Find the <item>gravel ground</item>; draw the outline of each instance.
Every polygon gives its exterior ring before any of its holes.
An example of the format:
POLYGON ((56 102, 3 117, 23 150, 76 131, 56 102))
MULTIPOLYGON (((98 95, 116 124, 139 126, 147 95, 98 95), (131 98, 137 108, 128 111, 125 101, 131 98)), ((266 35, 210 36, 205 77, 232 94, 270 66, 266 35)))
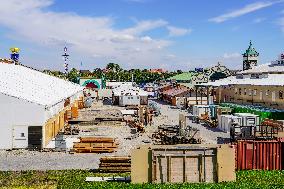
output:
MULTIPOLYGON (((127 156, 131 154, 131 149, 137 148, 139 145, 143 145, 145 141, 152 142, 149 136, 156 130, 157 126, 165 124, 168 125, 178 125, 179 113, 182 112, 188 114, 186 111, 182 111, 166 104, 161 102, 157 102, 161 109, 161 115, 153 118, 153 122, 152 126, 147 126, 145 133, 139 135, 130 133, 131 129, 127 126, 88 126, 91 128, 97 128, 90 132, 80 134, 83 136, 103 136, 116 138, 119 143, 119 146, 117 152, 109 154, 71 154, 63 152, 42 152, 22 150, 4 151, 0 151, 0 170, 5 171, 11 170, 15 171, 26 170, 52 170, 75 169, 94 169, 98 168, 99 161, 100 157, 107 156, 127 156), (133 136, 131 140, 125 138, 133 136)), ((229 134, 221 132, 216 129, 212 129, 201 125, 200 124, 190 123, 190 125, 199 129, 204 143, 209 143, 216 144, 218 137, 228 138, 229 134)), ((90 109, 111 110, 116 110, 123 109, 120 107, 115 107, 108 105, 103 105, 100 101, 90 109)))

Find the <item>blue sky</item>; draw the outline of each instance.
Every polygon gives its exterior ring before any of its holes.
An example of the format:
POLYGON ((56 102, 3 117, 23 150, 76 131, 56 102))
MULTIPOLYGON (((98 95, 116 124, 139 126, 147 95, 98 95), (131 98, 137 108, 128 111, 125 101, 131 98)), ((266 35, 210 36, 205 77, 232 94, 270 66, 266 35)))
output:
POLYGON ((230 68, 242 68, 242 54, 248 46, 249 40, 252 40, 254 46, 260 54, 260 63, 265 63, 275 59, 279 53, 283 51, 282 46, 284 39, 284 0, 269 1, 249 0, 122 0, 27 0, 0 0, 0 57, 9 57, 9 47, 16 46, 21 48, 21 63, 41 69, 58 69, 63 70, 63 61, 61 57, 65 45, 67 45, 70 55, 70 67, 75 67, 79 69, 93 69, 97 67, 103 67, 109 62, 119 63, 124 69, 135 68, 164 68, 170 70, 184 69, 185 71, 197 67, 208 67, 214 65, 219 61, 230 68))

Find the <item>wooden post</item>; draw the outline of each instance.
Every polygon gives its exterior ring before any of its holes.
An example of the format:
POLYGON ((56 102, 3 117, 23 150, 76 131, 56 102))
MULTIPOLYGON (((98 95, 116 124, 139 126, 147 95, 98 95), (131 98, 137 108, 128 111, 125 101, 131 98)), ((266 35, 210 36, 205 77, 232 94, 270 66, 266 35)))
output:
POLYGON ((203 92, 203 91, 202 86, 200 91, 201 93, 201 106, 203 103, 203 98, 202 100, 203 92))
POLYGON ((195 90, 196 100, 196 105, 198 105, 198 96, 197 98, 198 94, 198 88, 199 87, 195 86, 195 90))
POLYGON ((207 105, 209 105, 209 98, 210 100, 209 95, 209 86, 206 87, 207 93, 207 105))

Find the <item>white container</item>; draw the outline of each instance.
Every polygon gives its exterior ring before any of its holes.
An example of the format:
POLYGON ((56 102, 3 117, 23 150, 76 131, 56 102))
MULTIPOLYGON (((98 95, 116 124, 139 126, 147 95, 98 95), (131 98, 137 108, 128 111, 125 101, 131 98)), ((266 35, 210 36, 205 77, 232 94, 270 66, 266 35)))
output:
POLYGON ((236 113, 233 115, 237 116, 242 117, 242 126, 259 126, 260 122, 259 124, 259 116, 254 114, 246 113, 236 113))
POLYGON ((210 107, 207 105, 194 105, 193 108, 193 116, 198 116, 198 117, 202 115, 200 114, 205 114, 207 111, 209 116, 210 116, 210 107))
POLYGON ((232 126, 233 123, 237 123, 235 124, 240 125, 242 124, 242 117, 235 116, 231 115, 219 115, 218 118, 218 129, 219 129, 225 132, 230 132, 230 130, 232 126))

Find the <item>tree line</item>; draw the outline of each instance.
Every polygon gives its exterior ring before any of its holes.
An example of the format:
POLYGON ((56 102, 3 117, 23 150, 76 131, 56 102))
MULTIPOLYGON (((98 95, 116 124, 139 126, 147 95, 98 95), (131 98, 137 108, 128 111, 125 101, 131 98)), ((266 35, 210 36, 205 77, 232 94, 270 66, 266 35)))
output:
POLYGON ((97 68, 96 68, 92 71, 81 71, 74 68, 73 68, 69 71, 67 75, 64 75, 62 72, 58 71, 53 71, 45 70, 44 72, 48 74, 67 79, 72 82, 77 83, 79 83, 79 78, 82 77, 103 78, 107 81, 113 81, 128 82, 132 81, 132 80, 138 84, 153 82, 161 81, 180 73, 182 72, 180 70, 172 72, 153 73, 146 69, 140 70, 142 69, 135 69, 125 70, 121 68, 119 64, 113 63, 108 63, 105 69, 97 68))

